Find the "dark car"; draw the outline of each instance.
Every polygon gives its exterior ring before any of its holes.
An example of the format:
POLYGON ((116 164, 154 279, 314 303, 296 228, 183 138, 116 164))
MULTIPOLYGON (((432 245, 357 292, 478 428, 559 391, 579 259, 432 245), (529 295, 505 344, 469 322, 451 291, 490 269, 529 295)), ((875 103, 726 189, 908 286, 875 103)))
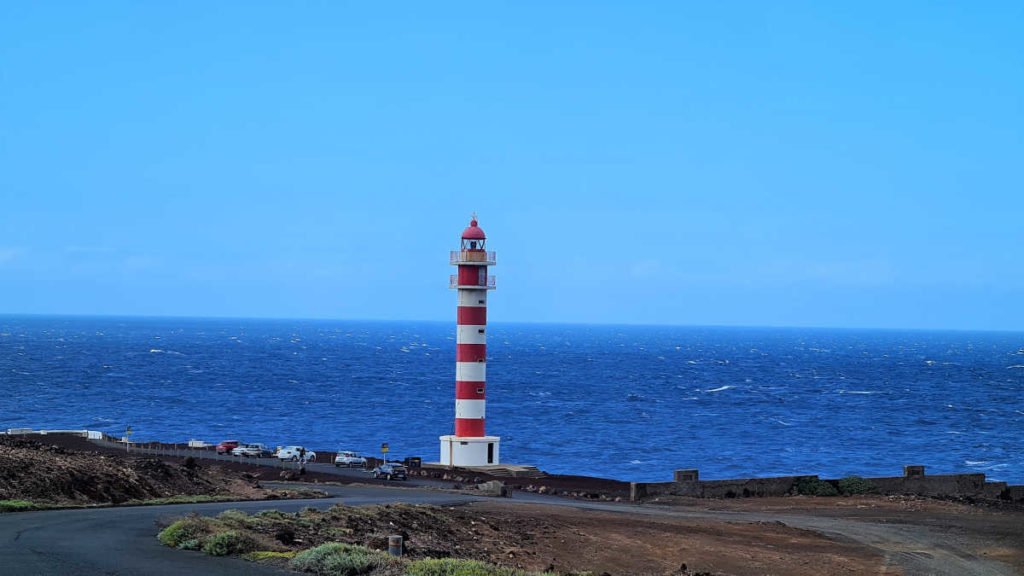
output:
POLYGON ((239 446, 240 442, 237 440, 225 440, 216 445, 216 454, 231 454, 233 450, 239 446))
POLYGON ((383 478, 387 480, 394 480, 396 479, 407 480, 407 470, 402 464, 387 463, 379 466, 373 470, 373 474, 374 478, 383 478))

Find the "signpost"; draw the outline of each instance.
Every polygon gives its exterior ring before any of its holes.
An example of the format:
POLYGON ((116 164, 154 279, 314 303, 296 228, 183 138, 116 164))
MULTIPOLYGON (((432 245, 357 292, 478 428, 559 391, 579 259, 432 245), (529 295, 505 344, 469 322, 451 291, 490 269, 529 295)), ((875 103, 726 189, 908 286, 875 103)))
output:
POLYGON ((383 453, 384 463, 385 465, 387 462, 387 454, 389 451, 389 447, 388 443, 382 443, 381 448, 381 452, 383 453))
POLYGON ((132 432, 132 428, 129 424, 126 429, 125 435, 126 453, 129 452, 130 440, 130 436, 132 435, 133 431, 132 432))

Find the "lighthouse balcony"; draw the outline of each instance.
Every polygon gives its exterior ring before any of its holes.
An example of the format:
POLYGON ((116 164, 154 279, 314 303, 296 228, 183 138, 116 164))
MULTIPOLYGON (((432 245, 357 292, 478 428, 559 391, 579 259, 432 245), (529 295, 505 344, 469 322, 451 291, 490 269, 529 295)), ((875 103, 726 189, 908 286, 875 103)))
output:
POLYGON ((496 265, 496 255, 494 251, 472 250, 457 250, 450 252, 450 265, 461 265, 465 264, 476 265, 496 265))
POLYGON ((484 289, 491 290, 496 288, 496 276, 488 275, 484 278, 476 279, 475 277, 473 282, 471 282, 464 280, 460 283, 459 276, 458 274, 450 275, 449 288, 484 289))

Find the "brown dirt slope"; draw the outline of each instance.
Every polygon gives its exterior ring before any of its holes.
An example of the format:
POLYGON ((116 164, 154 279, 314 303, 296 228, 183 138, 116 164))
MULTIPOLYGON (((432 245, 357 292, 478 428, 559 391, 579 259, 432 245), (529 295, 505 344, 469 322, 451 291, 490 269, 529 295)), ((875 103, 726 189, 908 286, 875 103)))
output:
POLYGON ((155 458, 118 456, 96 452, 75 450, 27 438, 0 436, 0 499, 20 499, 57 504, 105 503, 117 504, 132 500, 139 500, 186 495, 224 495, 236 493, 242 482, 207 467, 170 464, 155 458))

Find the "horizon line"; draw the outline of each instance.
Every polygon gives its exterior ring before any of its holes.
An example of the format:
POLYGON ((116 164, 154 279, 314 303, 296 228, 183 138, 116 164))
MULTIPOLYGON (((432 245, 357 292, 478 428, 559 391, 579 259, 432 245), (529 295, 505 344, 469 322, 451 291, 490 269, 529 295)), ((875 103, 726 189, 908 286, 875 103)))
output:
MULTIPOLYGON (((954 332, 1024 334, 1024 329, 932 328, 857 326, 787 325, 709 324, 638 323, 620 322, 586 322, 558 321, 550 322, 526 320, 524 321, 498 321, 489 323, 496 324, 555 326, 594 326, 635 328, 642 327, 704 329, 804 330, 863 331, 894 332, 954 332)), ((41 313, 0 312, 0 317, 99 319, 144 320, 158 320, 265 321, 334 322, 401 323, 449 323, 449 320, 415 318, 403 319, 311 317, 265 316, 201 316, 166 314, 41 313)), ((450 322, 454 325, 454 317, 450 322)))

